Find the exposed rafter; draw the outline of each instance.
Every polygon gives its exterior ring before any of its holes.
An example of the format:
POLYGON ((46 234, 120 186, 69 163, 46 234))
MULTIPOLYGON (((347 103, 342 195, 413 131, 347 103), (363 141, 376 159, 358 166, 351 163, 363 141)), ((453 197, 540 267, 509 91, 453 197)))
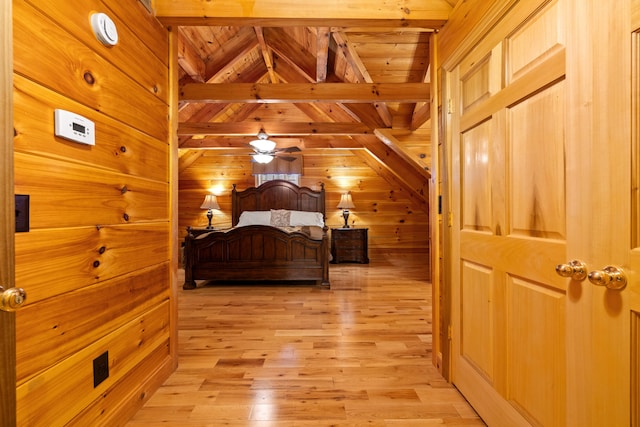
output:
POLYGON ((205 82, 205 75, 206 67, 204 62, 190 40, 185 36, 183 31, 178 31, 178 63, 183 70, 188 74, 191 79, 197 82, 205 82))
MULTIPOLYGON (((369 83, 374 83, 374 82, 353 45, 349 43, 347 34, 340 32, 334 32, 333 36, 341 52, 345 57, 346 60, 354 71, 356 82, 369 83)), ((373 104, 385 126, 392 126, 392 118, 387 105, 383 102, 376 102, 373 104)))
POLYGON ((294 40, 281 28, 267 28, 265 31, 265 38, 268 42, 269 47, 293 68, 301 76, 307 81, 312 83, 316 81, 316 60, 314 55, 294 40))
POLYGON ((180 91, 180 101, 223 103, 275 103, 308 102, 370 103, 375 102, 408 102, 413 103, 429 100, 429 84, 419 83, 358 84, 340 83, 303 84, 293 83, 284 85, 258 84, 246 84, 241 83, 228 85, 191 83, 184 86, 180 91))
POLYGON ((381 157, 370 150, 353 150, 352 152, 357 156, 381 177, 406 193, 407 198, 411 200, 415 205, 425 212, 429 212, 428 193, 428 181, 423 190, 424 193, 415 189, 408 183, 402 177, 392 166, 385 162, 385 157, 381 157))
POLYGON ((319 27, 317 30, 316 61, 316 82, 321 83, 325 82, 327 78, 328 69, 329 47, 331 32, 328 27, 319 27))
POLYGON ((259 44, 262 55, 264 59, 265 65, 268 71, 271 83, 278 83, 279 79, 274 71, 272 54, 265 41, 264 35, 262 27, 254 27, 255 32, 258 39, 259 44))
POLYGON ((267 26, 322 26, 329 22, 336 26, 352 26, 357 25, 378 27, 421 27, 429 29, 442 27, 450 15, 452 8, 447 0, 401 0, 394 2, 372 2, 368 0, 349 0, 327 4, 326 0, 308 0, 298 3, 292 3, 285 8, 280 0, 238 0, 231 2, 214 2, 207 0, 154 0, 156 16, 163 22, 174 25, 236 25, 267 26), (278 10, 278 16, 274 17, 273 10, 278 10))
POLYGON ((236 122, 214 123, 210 122, 206 123, 197 123, 188 122, 179 124, 178 131, 178 136, 195 135, 247 136, 254 136, 261 131, 265 132, 270 136, 302 136, 325 135, 360 135, 373 134, 373 130, 363 124, 351 123, 320 123, 316 122, 310 123, 276 122, 263 123, 265 122, 247 123, 236 122))

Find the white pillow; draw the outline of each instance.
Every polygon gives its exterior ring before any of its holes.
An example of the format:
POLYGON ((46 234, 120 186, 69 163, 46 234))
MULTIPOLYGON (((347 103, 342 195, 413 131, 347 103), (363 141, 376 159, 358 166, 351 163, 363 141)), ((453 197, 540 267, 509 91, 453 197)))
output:
POLYGON ((245 211, 241 213, 237 226, 238 227, 252 225, 270 225, 271 215, 270 211, 245 211))
POLYGON ((313 226, 324 227, 323 215, 319 212, 295 211, 291 211, 290 218, 290 226, 313 226))

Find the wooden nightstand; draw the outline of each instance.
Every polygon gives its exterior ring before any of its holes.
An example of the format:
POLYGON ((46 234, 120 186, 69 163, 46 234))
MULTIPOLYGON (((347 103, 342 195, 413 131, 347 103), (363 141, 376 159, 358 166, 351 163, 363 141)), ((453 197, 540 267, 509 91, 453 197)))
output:
POLYGON ((331 245, 332 263, 350 262, 365 263, 369 263, 368 252, 368 229, 364 228, 333 228, 331 231, 331 245))
POLYGON ((187 233, 191 233, 194 237, 197 237, 203 234, 205 234, 212 231, 221 231, 217 229, 207 229, 204 227, 192 227, 188 226, 187 228, 186 226, 187 232, 187 233))

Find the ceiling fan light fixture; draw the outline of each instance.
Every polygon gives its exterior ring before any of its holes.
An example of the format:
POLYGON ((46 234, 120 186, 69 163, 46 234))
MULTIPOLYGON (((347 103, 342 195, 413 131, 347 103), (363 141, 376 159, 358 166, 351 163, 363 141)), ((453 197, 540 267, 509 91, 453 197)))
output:
POLYGON ((273 160, 274 156, 273 155, 265 154, 261 154, 260 153, 252 155, 253 159, 258 163, 265 164, 269 163, 273 160))
POLYGON ((253 147, 259 151, 264 152, 270 152, 274 150, 276 146, 276 143, 272 141, 264 139, 255 139, 257 140, 252 140, 249 144, 253 147))

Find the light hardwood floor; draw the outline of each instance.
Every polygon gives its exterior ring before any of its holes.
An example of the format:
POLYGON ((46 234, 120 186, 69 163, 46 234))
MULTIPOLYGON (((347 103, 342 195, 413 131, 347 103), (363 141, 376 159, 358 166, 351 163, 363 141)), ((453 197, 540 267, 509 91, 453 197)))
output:
POLYGON ((445 424, 460 426, 485 425, 461 395, 439 375, 431 360, 431 286, 428 280, 428 255, 386 254, 372 259, 369 265, 350 264, 330 265, 331 290, 310 284, 300 284, 295 286, 242 284, 226 286, 201 283, 196 290, 179 292, 179 367, 127 425, 131 427, 160 425, 165 426, 418 426, 445 424))

